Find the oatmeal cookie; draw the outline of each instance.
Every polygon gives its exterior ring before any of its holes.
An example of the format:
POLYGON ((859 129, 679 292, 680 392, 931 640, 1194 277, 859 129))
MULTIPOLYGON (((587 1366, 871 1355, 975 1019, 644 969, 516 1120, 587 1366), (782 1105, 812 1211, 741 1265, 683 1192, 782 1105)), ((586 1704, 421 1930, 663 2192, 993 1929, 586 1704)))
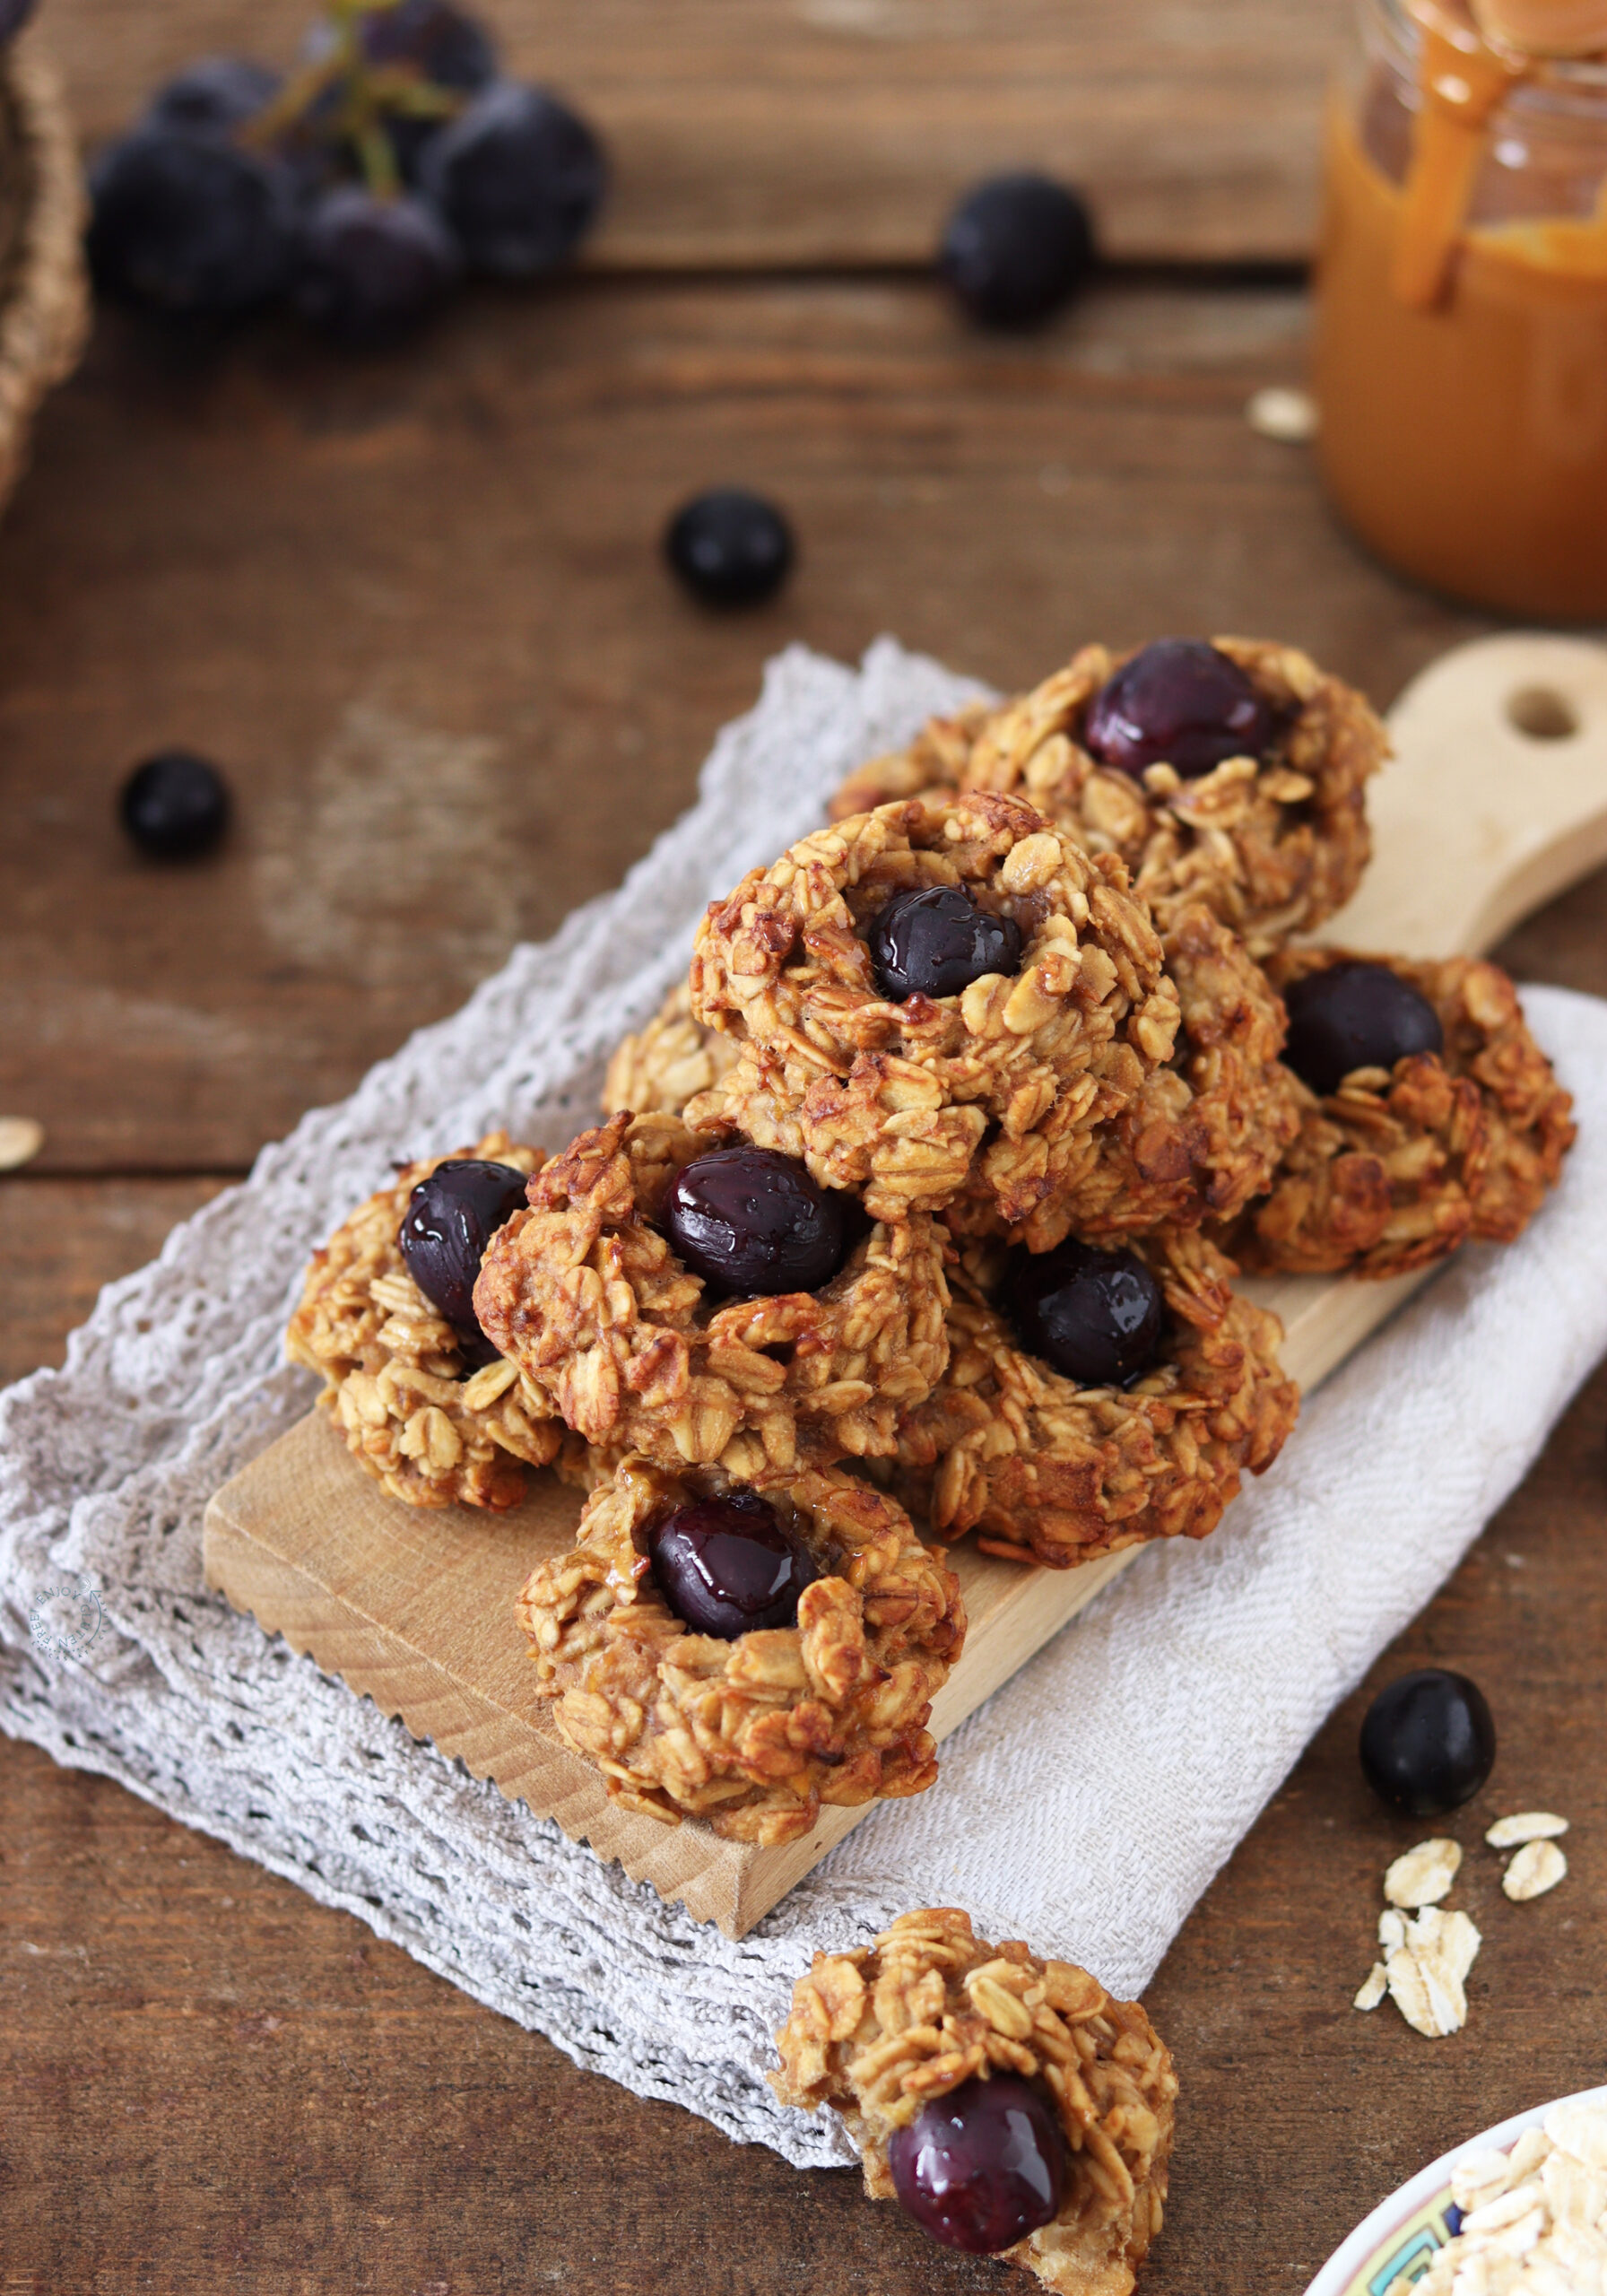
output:
POLYGON ((862 2155, 866 2190, 873 2199, 897 2198, 889 2144, 932 2101, 950 2097, 965 2083, 1009 2076, 1038 2085, 1052 2105, 1067 2152, 1059 2209, 1052 2220, 998 2255, 1035 2274, 1059 2296, 1128 2296, 1151 2242, 1161 2229, 1178 2086, 1170 2057, 1141 2005, 1116 2001, 1090 1974, 1064 1961, 1038 1958, 1018 1941, 994 1945, 975 1936, 969 1916, 954 1909, 935 1909, 903 1915, 868 1948, 830 1956, 821 1952, 795 1987, 790 2014, 777 2037, 782 2068, 768 2077, 783 2102, 812 2110, 826 2104, 840 2115, 862 2155))
POLYGON ((653 1576, 648 1544, 655 1525, 686 1501, 729 1492, 732 1482, 717 1466, 665 1470, 632 1453, 586 1504, 572 1551, 541 1563, 517 1598, 518 1619, 531 1643, 542 1696, 555 1700, 555 1721, 569 1744, 603 1770, 611 1799, 670 1823, 698 1815, 727 1839, 766 1845, 798 1839, 812 1828, 822 1805, 845 1805, 923 1791, 936 1777, 935 1748, 926 1728, 932 1700, 963 1647, 965 1619, 957 1580, 938 1557, 921 1544, 901 1508, 836 1469, 761 1470, 752 1483, 822 1574, 802 1588, 794 1625, 744 1631, 729 1639, 692 1631, 671 1609, 653 1576))
POLYGON ((972 788, 1019 792, 1095 853, 1118 853, 1164 933, 1182 903, 1203 900, 1261 957, 1335 912, 1355 891, 1370 852, 1364 787, 1388 753, 1387 735, 1363 697, 1294 649, 1266 641, 1219 638, 1212 645, 1241 668, 1276 717, 1276 735, 1264 755, 1229 759, 1198 778, 1184 779, 1167 763, 1151 764, 1139 777, 1099 765, 1081 744, 1089 702, 1130 657, 1091 644, 1029 694, 992 709, 977 705, 929 726, 908 749, 872 761, 851 777, 831 802, 834 819, 922 793, 972 788))
MULTIPOLYGON (((1445 1053, 1412 1053, 1385 1068, 1357 1068, 1324 1098, 1290 1074, 1287 1086, 1300 1123, 1267 1195, 1227 1233, 1228 1248, 1250 1270, 1395 1275, 1441 1258, 1469 1236, 1508 1242, 1520 1234, 1559 1176, 1562 1161, 1576 1135, 1570 1100, 1526 1027, 1513 983, 1497 966, 1477 959, 1416 962, 1389 956, 1361 961, 1384 965, 1428 999, 1444 1029, 1445 1053)), ((1286 951, 1271 968, 1281 987, 1354 956, 1339 949, 1286 951)))
POLYGON ((700 924, 690 978, 693 1015, 738 1042, 742 1057, 720 1086, 690 1104, 688 1120, 733 1122, 751 1139, 803 1159, 823 1186, 863 1189, 866 1209, 883 1220, 943 1205, 972 1178, 1013 1226, 1078 1180, 1093 1161, 1095 1131, 1133 1101, 1149 1074, 1172 1057, 1179 1011, 1158 938, 1114 855, 1093 858, 1019 798, 980 794, 886 805, 804 839, 769 870, 756 870, 700 924), (1021 935, 1018 966, 980 973, 957 994, 884 994, 867 937, 895 895, 957 888, 992 931, 1021 935))
POLYGON ((890 1487, 939 1537, 953 1540, 976 1528, 983 1551, 1065 1569, 1160 1536, 1207 1536, 1238 1489, 1243 1473, 1262 1474, 1275 1458, 1299 1415, 1299 1387, 1279 1369, 1279 1321, 1230 1289, 1233 1265, 1199 1231, 1160 1231, 1128 1243, 1160 1280, 1169 1321, 1160 1361, 1129 1387, 1086 1387, 1027 1352, 995 1300, 1003 1287, 1003 1254, 971 1247, 951 1280, 950 1367, 926 1403, 906 1415, 890 1487))
POLYGON ((717 1086, 735 1062, 738 1049, 731 1039, 703 1026, 691 1016, 690 989, 683 981, 671 990, 660 1010, 640 1031, 623 1039, 610 1060, 602 1097, 602 1112, 605 1118, 621 1109, 681 1116, 691 1099, 717 1086))
POLYGON ((819 1290, 715 1300, 655 1224, 677 1172, 712 1144, 672 1117, 624 1111, 580 1136, 532 1180, 529 1210, 516 1213, 492 1240, 473 1297, 485 1333, 549 1398, 563 1420, 594 1447, 638 1449, 667 1465, 723 1463, 749 1481, 763 1467, 789 1468, 798 1460, 891 1454, 899 1415, 924 1399, 946 1362, 944 1239, 928 1215, 869 1225, 838 1273, 819 1290))
POLYGON ((465 1504, 504 1509, 524 1497, 529 1467, 559 1464, 576 1471, 583 1463, 547 1395, 509 1360, 467 1371, 461 1337, 413 1283, 396 1239, 413 1189, 442 1163, 464 1158, 491 1160, 528 1174, 540 1167, 542 1152, 515 1144, 499 1130, 473 1147, 413 1163, 349 1217, 313 1259, 286 1336, 289 1359, 320 1373, 326 1383, 318 1402, 338 1424, 354 1457, 395 1497, 416 1505, 465 1504))
POLYGON ((956 1233, 1007 1234, 1036 1251, 1048 1249, 1072 1231, 1089 1240, 1124 1237, 1165 1224, 1191 1226, 1231 1218, 1270 1187, 1273 1171, 1299 1127, 1288 1074, 1278 1063, 1287 1025, 1281 999, 1243 944, 1203 903, 1180 909, 1163 943, 1167 971, 1177 992, 1182 1019, 1171 1060, 1148 1074, 1132 1101, 1096 1135, 1096 1153, 1076 1184, 1053 1196, 1017 1228, 1006 1231, 991 1192, 971 1182, 943 1216, 956 1233))

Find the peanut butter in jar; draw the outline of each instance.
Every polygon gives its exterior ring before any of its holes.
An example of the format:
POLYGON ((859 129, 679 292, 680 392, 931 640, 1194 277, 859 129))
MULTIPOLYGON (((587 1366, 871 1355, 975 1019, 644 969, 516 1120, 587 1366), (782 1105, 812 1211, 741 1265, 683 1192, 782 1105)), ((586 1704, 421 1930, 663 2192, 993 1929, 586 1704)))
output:
POLYGON ((1359 0, 1360 59, 1330 108, 1315 355, 1324 479, 1339 513, 1382 557, 1431 587, 1479 604, 1535 618, 1594 620, 1607 616, 1607 0, 1478 0, 1479 20, 1461 0, 1359 0), (1573 53, 1536 54, 1549 31, 1573 53))

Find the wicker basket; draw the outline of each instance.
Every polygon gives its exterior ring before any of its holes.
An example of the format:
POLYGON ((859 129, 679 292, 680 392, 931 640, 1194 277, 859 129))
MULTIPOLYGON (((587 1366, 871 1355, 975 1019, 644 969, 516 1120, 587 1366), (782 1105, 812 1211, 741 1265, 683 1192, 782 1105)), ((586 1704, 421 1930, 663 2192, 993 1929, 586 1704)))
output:
POLYGON ((86 340, 90 307, 82 248, 85 203, 80 163, 57 74, 29 31, 0 55, 0 505, 8 498, 24 465, 30 419, 47 391, 73 370, 86 340))

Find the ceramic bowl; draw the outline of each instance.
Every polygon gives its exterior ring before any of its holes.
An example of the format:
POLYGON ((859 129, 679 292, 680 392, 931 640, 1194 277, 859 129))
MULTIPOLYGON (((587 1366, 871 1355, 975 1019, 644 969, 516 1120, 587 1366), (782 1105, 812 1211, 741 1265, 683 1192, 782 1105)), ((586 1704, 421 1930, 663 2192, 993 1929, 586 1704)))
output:
MULTIPOLYGON (((1382 2296, 1403 2274, 1414 2282, 1427 2273, 1438 2250, 1453 2237, 1461 2222, 1449 2188, 1452 2172, 1463 2157, 1489 2148, 1508 2152, 1526 2130, 1542 2121, 1556 2104, 1576 2100, 1553 2099, 1520 2113, 1455 2146, 1403 2184, 1359 2224, 1310 2283, 1306 2296, 1382 2296)), ((1607 2099, 1607 2087, 1576 2093, 1597 2100, 1607 2099)))

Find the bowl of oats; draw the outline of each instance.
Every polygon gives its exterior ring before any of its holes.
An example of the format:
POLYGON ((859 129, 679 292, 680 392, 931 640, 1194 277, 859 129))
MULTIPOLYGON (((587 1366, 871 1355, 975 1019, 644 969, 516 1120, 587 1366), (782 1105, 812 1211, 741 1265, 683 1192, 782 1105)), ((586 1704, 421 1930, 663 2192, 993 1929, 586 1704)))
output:
POLYGON ((1306 2296, 1597 2296, 1607 2284, 1607 2085, 1532 2108, 1472 2138, 1429 2164, 1372 2212, 1311 2282, 1306 2296))

